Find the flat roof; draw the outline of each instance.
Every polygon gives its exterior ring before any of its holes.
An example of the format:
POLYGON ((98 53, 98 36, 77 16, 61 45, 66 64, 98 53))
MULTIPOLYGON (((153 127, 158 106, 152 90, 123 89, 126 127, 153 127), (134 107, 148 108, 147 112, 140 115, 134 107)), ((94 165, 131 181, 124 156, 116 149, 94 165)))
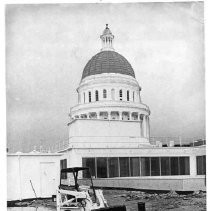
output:
POLYGON ((7 153, 7 156, 60 156, 64 154, 62 153, 37 153, 31 152, 27 153, 19 152, 17 153, 7 153))

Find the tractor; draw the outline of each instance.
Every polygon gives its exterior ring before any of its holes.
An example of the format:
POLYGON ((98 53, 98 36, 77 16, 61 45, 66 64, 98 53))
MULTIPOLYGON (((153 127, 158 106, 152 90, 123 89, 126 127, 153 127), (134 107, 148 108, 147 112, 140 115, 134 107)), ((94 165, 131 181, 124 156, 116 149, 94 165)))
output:
POLYGON ((106 210, 110 210, 106 200, 105 199, 103 195, 103 193, 101 189, 96 189, 93 184, 93 180, 88 167, 74 167, 70 168, 62 169, 60 173, 60 184, 57 191, 57 211, 86 211, 99 210, 103 209, 106 210))

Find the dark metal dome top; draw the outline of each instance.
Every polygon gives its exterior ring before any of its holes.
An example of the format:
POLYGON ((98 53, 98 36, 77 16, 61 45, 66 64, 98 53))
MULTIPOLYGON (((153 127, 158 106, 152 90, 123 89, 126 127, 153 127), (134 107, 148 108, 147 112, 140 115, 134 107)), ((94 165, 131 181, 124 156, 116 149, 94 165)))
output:
POLYGON ((127 61, 128 60, 118 53, 114 51, 101 51, 90 59, 86 65, 83 71, 82 78, 83 79, 88 76, 105 73, 117 73, 122 74, 129 75, 135 78, 135 74, 133 69, 129 62, 127 61))

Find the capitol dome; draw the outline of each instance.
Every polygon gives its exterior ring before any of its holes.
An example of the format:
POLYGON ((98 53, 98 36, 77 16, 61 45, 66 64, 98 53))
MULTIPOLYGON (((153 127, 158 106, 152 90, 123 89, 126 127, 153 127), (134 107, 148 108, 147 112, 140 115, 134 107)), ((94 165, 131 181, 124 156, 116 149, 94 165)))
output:
MULTIPOLYGON (((136 80, 134 71, 131 65, 125 57, 115 51, 113 47, 113 42, 114 36, 109 28, 107 24, 105 29, 100 37, 102 42, 102 47, 100 52, 95 55, 89 60, 84 68, 81 81, 77 89, 78 97, 78 104, 70 109, 70 124, 76 125, 74 129, 70 130, 70 136, 75 135, 73 131, 81 131, 85 137, 90 136, 90 137, 101 136, 106 137, 106 140, 102 139, 100 143, 96 141, 96 145, 100 144, 105 141, 113 140, 113 147, 117 142, 115 137, 120 136, 119 140, 120 144, 123 136, 137 136, 141 139, 140 143, 149 146, 149 120, 150 110, 148 106, 142 103, 140 94, 141 88, 137 80, 136 80)), ((128 140, 132 142, 134 140, 128 140)))
POLYGON ((105 73, 117 73, 127 75, 129 75, 135 78, 135 74, 133 69, 132 67, 125 57, 114 51, 110 51, 106 50, 107 51, 102 51, 97 54, 91 58, 88 62, 85 67, 82 75, 82 79, 88 76, 93 75, 105 73))

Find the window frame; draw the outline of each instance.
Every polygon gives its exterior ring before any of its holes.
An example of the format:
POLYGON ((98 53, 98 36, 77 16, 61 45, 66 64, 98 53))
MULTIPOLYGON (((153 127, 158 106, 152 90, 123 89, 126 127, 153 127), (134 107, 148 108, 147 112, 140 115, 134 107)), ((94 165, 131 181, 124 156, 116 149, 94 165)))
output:
MULTIPOLYGON (((91 175, 92 177, 96 177, 96 164, 95 159, 97 158, 93 157, 83 157, 82 160, 82 166, 84 167, 88 167, 91 175), (93 164, 93 165, 92 169, 91 166, 87 165, 87 160, 90 160, 88 161, 92 160, 93 164)), ((83 178, 88 178, 89 178, 88 174, 87 177, 84 176, 87 174, 87 171, 83 171, 83 178)), ((90 163, 89 161, 88 163, 90 163)))
POLYGON ((121 88, 119 91, 119 100, 122 101, 123 99, 123 93, 121 88))
POLYGON ((140 175, 140 168, 141 170, 140 161, 140 157, 130 157, 130 177, 139 177, 140 175), (137 166, 136 167, 133 161, 132 163, 132 159, 134 161, 136 158, 137 162, 137 166), (138 173, 139 174, 135 175, 136 171, 138 173), (133 170, 136 169, 137 169, 137 171, 133 170))
POLYGON ((112 178, 119 177, 119 161, 118 157, 108 157, 108 174, 109 178, 112 178), (110 163, 112 162, 110 161, 113 161, 114 159, 116 163, 115 164, 117 164, 115 168, 116 170, 116 172, 113 172, 111 170, 112 166, 110 165, 115 165, 110 163), (115 174, 116 173, 116 176, 115 174))
POLYGON ((196 156, 196 169, 197 175, 206 175, 206 155, 202 155, 200 156, 196 156), (199 169, 198 167, 199 162, 200 163, 201 164, 199 169))
POLYGON ((103 99, 106 99, 107 97, 107 90, 105 89, 103 89, 103 99))
POLYGON ((96 166, 97 174, 96 172, 97 178, 107 178, 108 178, 108 161, 107 157, 96 157, 96 166), (99 165, 99 160, 101 160, 104 159, 105 161, 105 166, 101 166, 104 167, 106 168, 104 168, 106 172, 105 173, 106 175, 101 176, 102 175, 100 171, 100 177, 99 177, 99 173, 98 170, 99 166, 98 163, 99 165))
POLYGON ((127 101, 130 101, 130 92, 131 91, 127 90, 127 101))
POLYGON ((129 157, 119 157, 119 163, 120 173, 119 177, 130 177, 130 166, 129 157), (124 164, 124 169, 122 168, 123 166, 124 164), (127 170, 129 171, 126 171, 127 170))
POLYGON ((89 103, 91 102, 91 91, 88 91, 89 103))
POLYGON ((95 101, 99 101, 99 94, 98 90, 95 90, 95 101))

